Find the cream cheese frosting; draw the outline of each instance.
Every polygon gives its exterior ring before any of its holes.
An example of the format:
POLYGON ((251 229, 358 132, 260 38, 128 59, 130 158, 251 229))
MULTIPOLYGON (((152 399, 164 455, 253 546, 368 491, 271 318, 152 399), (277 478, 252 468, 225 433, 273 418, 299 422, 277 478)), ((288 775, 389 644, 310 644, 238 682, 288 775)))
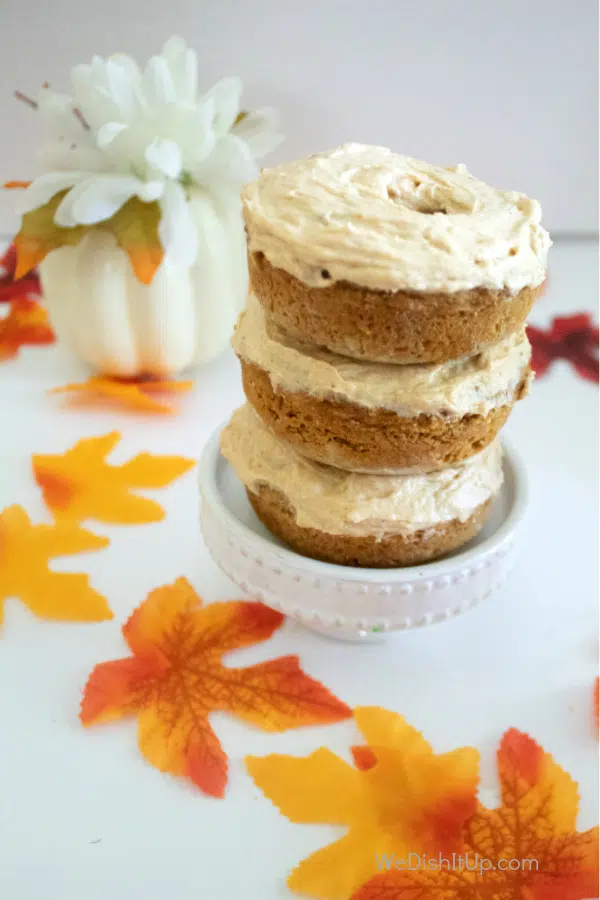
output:
POLYGON ((357 362, 319 347, 309 347, 288 336, 273 322, 267 324, 264 312, 258 300, 252 295, 238 321, 232 342, 235 351, 243 359, 258 366, 267 372, 275 389, 306 393, 321 399, 337 399, 369 408, 383 408, 395 411, 399 416, 440 415, 456 418, 469 414, 487 415, 491 410, 514 401, 515 394, 527 373, 532 350, 524 330, 473 356, 436 365, 398 365, 379 363, 357 362))
POLYGON ((253 492, 265 485, 282 493, 291 505, 298 525, 333 534, 364 535, 406 534, 429 529, 454 520, 465 521, 484 503, 498 492, 503 481, 501 444, 497 440, 482 452, 461 465, 433 473, 404 475, 371 475, 352 473, 315 463, 299 455, 288 445, 274 437, 248 404, 237 410, 221 434, 221 451, 245 486, 253 492))
POLYGON ((407 290, 450 293, 477 288, 504 289, 511 293, 544 281, 547 254, 551 241, 541 222, 541 205, 520 192, 496 190, 472 176, 462 164, 451 169, 434 166, 380 147, 350 143, 333 150, 263 171, 258 179, 244 189, 244 211, 251 252, 262 252, 273 266, 283 269, 311 287, 324 287, 341 280, 379 291, 407 290))

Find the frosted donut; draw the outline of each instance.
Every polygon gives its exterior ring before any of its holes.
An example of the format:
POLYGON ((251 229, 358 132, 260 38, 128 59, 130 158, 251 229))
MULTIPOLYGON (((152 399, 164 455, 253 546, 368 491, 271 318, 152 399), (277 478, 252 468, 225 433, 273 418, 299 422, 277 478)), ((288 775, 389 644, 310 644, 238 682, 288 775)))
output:
POLYGON ((550 238, 542 226, 540 204, 518 192, 496 190, 470 175, 463 165, 449 169, 433 166, 380 147, 347 144, 333 151, 266 170, 244 190, 244 213, 248 236, 253 287, 267 311, 289 333, 342 354, 379 361, 439 362, 476 352, 520 328, 544 281, 550 238))

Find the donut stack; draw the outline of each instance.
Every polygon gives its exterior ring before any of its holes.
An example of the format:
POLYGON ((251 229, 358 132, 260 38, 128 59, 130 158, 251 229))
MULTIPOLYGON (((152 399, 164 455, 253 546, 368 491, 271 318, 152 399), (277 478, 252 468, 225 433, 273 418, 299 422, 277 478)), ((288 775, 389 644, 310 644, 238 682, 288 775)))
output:
POLYGON ((538 203, 518 193, 495 190, 470 175, 463 166, 444 170, 378 147, 353 144, 264 172, 243 194, 253 293, 237 324, 233 345, 240 360, 247 404, 236 412, 221 436, 222 451, 244 483, 257 515, 274 534, 303 555, 339 564, 378 567, 413 565, 440 557, 462 545, 480 530, 502 482, 502 454, 497 436, 515 402, 525 396, 532 373, 524 322, 543 285, 549 240, 538 203))

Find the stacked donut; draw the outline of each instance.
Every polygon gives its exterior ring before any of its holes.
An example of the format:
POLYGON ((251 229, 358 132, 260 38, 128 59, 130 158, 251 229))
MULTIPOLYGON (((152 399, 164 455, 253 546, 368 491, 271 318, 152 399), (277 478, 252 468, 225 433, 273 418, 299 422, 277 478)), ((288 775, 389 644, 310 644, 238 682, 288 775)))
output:
POLYGON ((222 451, 244 483, 255 512, 273 533, 303 555, 341 564, 378 567, 411 565, 435 559, 462 545, 480 530, 502 482, 502 452, 497 436, 515 402, 526 394, 532 371, 524 320, 543 286, 549 240, 538 203, 518 193, 495 190, 472 177, 464 167, 441 169, 381 148, 352 144, 263 172, 245 191, 244 202, 253 293, 238 323, 232 344, 240 360, 247 404, 236 412, 221 436, 222 451))

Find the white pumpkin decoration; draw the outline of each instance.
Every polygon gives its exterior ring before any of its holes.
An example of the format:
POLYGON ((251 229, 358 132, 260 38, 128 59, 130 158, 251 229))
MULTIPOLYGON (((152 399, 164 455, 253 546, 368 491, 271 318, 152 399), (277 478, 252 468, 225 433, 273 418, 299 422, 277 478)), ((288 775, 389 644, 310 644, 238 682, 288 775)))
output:
POLYGON ((108 231, 96 230, 85 236, 78 246, 56 249, 41 263, 40 272, 45 300, 56 334, 78 357, 103 374, 122 377, 149 375, 172 376, 217 356, 228 344, 237 317, 245 301, 248 289, 246 242, 239 211, 231 210, 228 215, 217 212, 210 200, 198 196, 189 201, 193 219, 198 231, 198 250, 195 262, 189 266, 171 260, 168 253, 148 286, 142 284, 135 275, 128 257, 108 231))
POLYGON ((175 37, 142 69, 129 56, 95 57, 90 65, 76 66, 71 74, 74 97, 59 95, 46 88, 39 94, 38 107, 54 137, 44 149, 45 172, 25 190, 20 208, 24 216, 22 245, 27 246, 24 270, 31 266, 38 238, 42 258, 48 246, 56 247, 39 264, 50 320, 57 334, 78 356, 102 373, 115 376, 171 376, 216 356, 226 346, 248 291, 246 248, 240 201, 241 186, 258 173, 255 160, 276 146, 283 137, 273 131, 273 110, 261 110, 247 114, 240 111, 241 80, 226 77, 203 95, 197 92, 197 55, 175 37), (137 254, 140 246, 153 252, 137 254))

